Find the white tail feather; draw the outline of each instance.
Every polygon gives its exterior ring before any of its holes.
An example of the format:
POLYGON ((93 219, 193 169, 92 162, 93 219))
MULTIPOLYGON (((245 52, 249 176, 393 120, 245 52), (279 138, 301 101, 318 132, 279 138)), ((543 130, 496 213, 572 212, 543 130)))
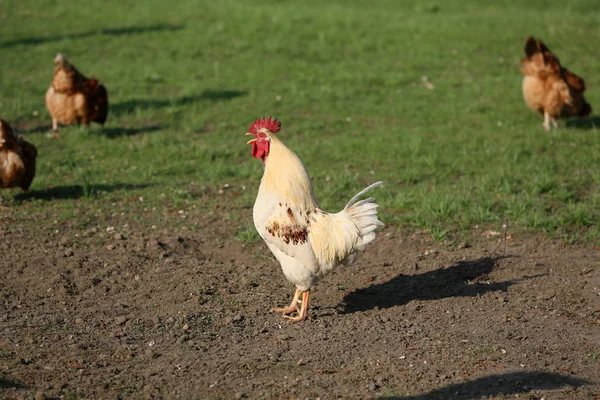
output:
POLYGON ((370 190, 383 184, 383 181, 379 181, 369 186, 361 191, 350 200, 344 209, 350 217, 360 232, 359 242, 356 245, 356 249, 360 251, 364 250, 366 245, 374 240, 376 236, 375 229, 380 226, 385 226, 382 222, 378 220, 377 213, 377 208, 379 207, 375 202, 375 198, 371 197, 355 203, 360 197, 370 190))
MULTIPOLYGON (((383 185, 384 181, 379 181, 377 182, 372 184, 366 188, 361 191, 352 198, 345 207, 344 210, 346 210, 354 204, 358 198, 370 190, 376 187, 383 185)), ((365 201, 371 200, 375 200, 371 198, 372 199, 366 199, 365 201)))

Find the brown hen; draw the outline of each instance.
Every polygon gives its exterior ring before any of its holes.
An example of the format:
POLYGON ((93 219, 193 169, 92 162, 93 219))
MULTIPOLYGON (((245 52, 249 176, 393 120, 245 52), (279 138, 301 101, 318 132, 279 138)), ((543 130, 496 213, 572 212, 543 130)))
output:
POLYGON ((103 125, 107 119, 108 111, 108 98, 106 88, 94 77, 88 79, 77 70, 62 54, 58 53, 54 59, 55 67, 55 72, 50 86, 46 93, 46 106, 52 118, 52 128, 55 133, 58 128, 58 124, 69 125, 76 123, 89 125, 92 121, 103 125))
POLYGON ((583 79, 562 66, 557 56, 551 52, 542 41, 529 36, 526 40, 525 51, 526 56, 521 61, 521 71, 524 76, 522 86, 525 101, 530 108, 544 116, 543 128, 548 132, 551 122, 555 128, 559 127, 556 119, 574 116, 587 117, 591 112, 591 107, 584 98, 585 84, 583 79))
POLYGON ((36 170, 36 164, 37 150, 35 146, 15 135, 10 125, 0 117, 0 188, 6 188, 19 187, 26 191, 28 190, 34 178, 36 170))

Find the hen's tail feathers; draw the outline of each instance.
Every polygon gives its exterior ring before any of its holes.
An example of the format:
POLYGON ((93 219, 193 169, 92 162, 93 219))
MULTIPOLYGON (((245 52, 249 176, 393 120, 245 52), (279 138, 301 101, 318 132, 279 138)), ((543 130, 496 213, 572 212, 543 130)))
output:
POLYGON ((583 79, 577 75, 565 68, 563 68, 563 74, 567 83, 570 87, 576 91, 581 92, 585 91, 585 83, 583 79))
POLYGON ((377 218, 377 212, 378 204, 375 203, 375 199, 372 197, 356 202, 360 197, 370 190, 383 184, 383 181, 379 181, 367 187, 353 197, 348 203, 344 209, 348 214, 360 232, 361 241, 356 246, 357 250, 362 251, 364 250, 366 245, 374 240, 376 236, 375 231, 376 228, 385 225, 377 218))
POLYGON ((97 111, 95 116, 94 121, 99 123, 103 125, 106 121, 108 114, 108 97, 106 88, 101 84, 97 80, 97 86, 95 90, 95 106, 97 111))

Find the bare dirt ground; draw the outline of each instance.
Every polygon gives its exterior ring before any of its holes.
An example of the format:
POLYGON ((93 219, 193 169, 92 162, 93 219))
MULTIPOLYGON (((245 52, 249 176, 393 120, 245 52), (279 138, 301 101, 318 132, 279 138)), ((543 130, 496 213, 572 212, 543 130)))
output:
POLYGON ((268 309, 288 304, 293 291, 263 242, 244 247, 222 221, 210 222, 202 232, 179 233, 122 227, 127 221, 112 221, 113 230, 104 225, 81 230, 59 223, 54 231, 30 227, 0 228, 1 279, 0 290, 0 397, 5 399, 84 398, 319 398, 476 399, 480 398, 571 399, 600 399, 600 249, 592 245, 567 247, 539 236, 515 237, 499 245, 499 236, 486 237, 482 230, 476 243, 449 249, 439 248, 417 235, 406 235, 387 228, 355 265, 339 269, 319 283, 312 294, 311 321, 292 325, 268 309))

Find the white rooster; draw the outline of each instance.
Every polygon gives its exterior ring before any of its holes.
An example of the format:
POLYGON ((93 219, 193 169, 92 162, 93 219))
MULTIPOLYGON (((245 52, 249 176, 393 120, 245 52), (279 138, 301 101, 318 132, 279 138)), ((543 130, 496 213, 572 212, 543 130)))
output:
POLYGON ((301 321, 308 318, 309 291, 317 281, 338 265, 349 263, 355 259, 358 251, 363 251, 368 243, 375 239, 375 229, 383 224, 377 217, 377 205, 372 197, 358 202, 359 197, 373 188, 379 186, 384 182, 374 183, 353 197, 343 210, 333 215, 320 209, 314 195, 309 175, 302 162, 296 154, 285 146, 275 135, 280 129, 281 125, 275 118, 259 119, 252 124, 247 135, 256 136, 247 143, 252 145, 252 156, 262 159, 265 166, 264 172, 253 211, 253 219, 257 230, 279 262, 287 280, 295 285, 296 289, 292 302, 289 307, 272 309, 271 311, 280 312, 293 321, 301 321), (287 315, 297 311, 297 316, 293 317, 287 315))

